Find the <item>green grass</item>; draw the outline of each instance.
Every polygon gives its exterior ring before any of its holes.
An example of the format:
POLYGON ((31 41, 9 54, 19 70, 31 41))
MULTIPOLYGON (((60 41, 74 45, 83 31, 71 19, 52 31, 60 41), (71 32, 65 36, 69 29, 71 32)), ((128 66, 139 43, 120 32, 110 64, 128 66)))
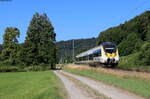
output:
POLYGON ((67 98, 67 94, 65 92, 63 85, 59 79, 55 75, 52 71, 44 71, 42 72, 28 72, 10 73, 0 73, 0 99, 65 99, 67 98))
POLYGON ((145 71, 150 72, 150 66, 146 66, 138 65, 137 61, 138 59, 137 58, 139 53, 135 53, 127 56, 121 57, 120 62, 119 60, 118 68, 129 70, 141 71, 145 71))
POLYGON ((92 70, 85 70, 81 69, 83 70, 75 69, 65 68, 65 71, 76 74, 92 78, 96 80, 98 80, 111 85, 124 89, 139 95, 144 96, 144 97, 149 99, 150 97, 150 81, 145 81, 141 79, 139 79, 128 77, 118 77, 113 75, 101 73, 98 73, 91 69, 92 70))

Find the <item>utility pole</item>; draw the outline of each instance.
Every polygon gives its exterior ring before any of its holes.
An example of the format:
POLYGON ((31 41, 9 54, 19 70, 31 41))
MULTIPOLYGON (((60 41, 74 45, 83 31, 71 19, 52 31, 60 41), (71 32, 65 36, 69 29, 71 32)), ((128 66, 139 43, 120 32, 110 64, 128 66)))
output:
POLYGON ((74 57, 74 40, 73 38, 72 44, 73 52, 72 51, 72 56, 73 64, 75 60, 74 57))

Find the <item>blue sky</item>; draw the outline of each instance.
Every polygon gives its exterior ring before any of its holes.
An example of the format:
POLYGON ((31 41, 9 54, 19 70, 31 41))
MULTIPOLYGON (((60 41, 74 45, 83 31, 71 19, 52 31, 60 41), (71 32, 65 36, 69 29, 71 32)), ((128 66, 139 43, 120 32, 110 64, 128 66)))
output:
POLYGON ((56 36, 57 41, 64 40, 83 38, 97 37, 101 31, 103 31, 110 27, 118 25, 126 20, 133 18, 133 17, 142 13, 145 11, 150 9, 150 4, 149 0, 13 0, 10 2, 5 2, 0 1, 0 13, 1 11, 0 18, 0 43, 4 42, 3 41, 2 38, 5 28, 11 26, 19 28, 21 33, 19 40, 20 42, 24 42, 26 35, 27 28, 32 17, 35 12, 44 13, 46 13, 50 19, 55 29, 56 34, 57 32, 57 38, 56 36))

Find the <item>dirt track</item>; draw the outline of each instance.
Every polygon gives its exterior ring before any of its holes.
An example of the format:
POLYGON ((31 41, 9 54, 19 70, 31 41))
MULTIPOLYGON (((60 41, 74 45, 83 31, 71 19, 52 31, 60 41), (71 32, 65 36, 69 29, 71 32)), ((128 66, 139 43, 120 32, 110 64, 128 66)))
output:
POLYGON ((81 89, 79 85, 78 88, 76 84, 74 81, 69 80, 69 78, 67 76, 71 77, 74 79, 76 79, 80 81, 84 84, 85 84, 91 88, 95 90, 100 94, 104 94, 106 96, 111 98, 112 99, 142 99, 142 97, 140 97, 131 93, 122 90, 106 84, 93 80, 89 78, 84 77, 76 75, 62 71, 55 71, 55 73, 63 82, 67 90, 69 95, 70 95, 70 99, 100 99, 104 98, 106 99, 106 97, 103 97, 99 98, 89 93, 90 94, 86 93, 89 92, 87 88, 87 90, 82 90, 82 87, 81 89), (68 75, 66 76, 63 75, 68 75))
POLYGON ((54 72, 63 82, 65 86, 68 93, 69 99, 109 99, 104 96, 100 94, 98 94, 95 92, 90 88, 85 85, 78 84, 81 82, 76 82, 75 80, 71 80, 69 77, 68 75, 68 77, 63 74, 61 70, 61 72, 59 71, 54 71, 54 72))
POLYGON ((90 98, 86 97, 86 95, 84 95, 80 89, 76 88, 76 85, 74 83, 64 76, 57 72, 54 73, 63 81, 63 82, 69 95, 71 99, 77 99, 75 98, 80 97, 80 99, 88 99, 90 98))

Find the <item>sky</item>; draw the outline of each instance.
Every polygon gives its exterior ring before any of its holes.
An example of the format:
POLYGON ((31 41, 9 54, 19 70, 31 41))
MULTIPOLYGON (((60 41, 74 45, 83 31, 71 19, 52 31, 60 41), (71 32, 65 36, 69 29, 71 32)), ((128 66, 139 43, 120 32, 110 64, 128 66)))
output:
POLYGON ((127 20, 129 20, 138 15, 146 11, 146 10, 150 10, 150 0, 7 0, 0 0, 0 45, 3 41, 3 38, 2 38, 6 27, 17 27, 20 31, 20 35, 19 42, 22 43, 24 42, 26 36, 26 32, 33 15, 36 12, 42 13, 46 13, 51 21, 51 22, 55 29, 56 35, 57 33, 56 39, 57 41, 64 40, 74 39, 85 38, 98 37, 99 33, 111 27, 113 27, 125 22, 127 20))

